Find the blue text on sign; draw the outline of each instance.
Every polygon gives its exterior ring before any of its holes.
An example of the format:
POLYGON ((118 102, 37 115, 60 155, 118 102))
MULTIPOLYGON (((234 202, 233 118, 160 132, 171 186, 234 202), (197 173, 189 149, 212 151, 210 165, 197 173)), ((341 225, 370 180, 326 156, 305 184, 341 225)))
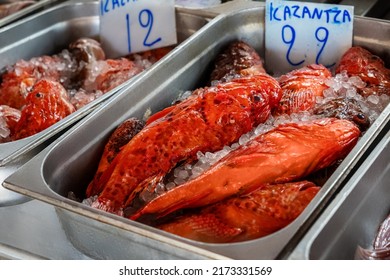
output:
POLYGON ((336 63, 340 58, 341 54, 347 50, 352 44, 353 32, 353 16, 354 18, 353 6, 302 2, 293 1, 267 0, 266 5, 265 38, 265 54, 266 66, 268 70, 274 73, 285 73, 294 69, 314 63, 323 65, 329 68, 334 67, 336 63))
POLYGON ((101 0, 100 3, 100 15, 103 15, 109 13, 109 12, 114 10, 125 6, 132 3, 133 2, 137 2, 137 0, 101 0))
POLYGON ((285 5, 282 10, 280 7, 274 7, 272 2, 270 5, 270 21, 286 21, 292 19, 305 19, 324 20, 328 23, 342 23, 351 22, 352 17, 349 11, 345 9, 340 10, 338 7, 334 7, 326 9, 316 8, 311 8, 307 6, 291 5, 285 5))
POLYGON ((100 0, 99 11, 100 40, 108 57, 117 57, 129 54, 172 45, 177 43, 175 0, 100 0))
MULTIPOLYGON (((140 26, 147 29, 147 32, 144 38, 143 42, 143 46, 147 47, 151 47, 162 40, 161 37, 157 37, 155 40, 151 41, 150 36, 151 31, 153 27, 153 12, 148 9, 144 9, 139 12, 138 17, 138 21, 140 26)), ((130 16, 127 12, 125 20, 126 20, 127 31, 127 35, 128 49, 129 53, 132 51, 131 46, 131 33, 130 16)))

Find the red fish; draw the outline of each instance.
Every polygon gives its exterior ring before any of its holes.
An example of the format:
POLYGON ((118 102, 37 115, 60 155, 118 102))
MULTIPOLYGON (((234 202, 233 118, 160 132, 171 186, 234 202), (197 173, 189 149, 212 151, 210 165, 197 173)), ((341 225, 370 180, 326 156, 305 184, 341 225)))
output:
POLYGON ((182 215, 157 227, 163 230, 190 239, 203 242, 218 243, 236 242, 250 240, 262 237, 273 233, 283 228, 296 219, 311 201, 321 188, 307 181, 289 183, 263 186, 246 195, 230 198, 205 207, 199 210, 199 213, 182 215))
POLYGON ((49 127, 65 117, 75 111, 73 105, 69 102, 69 98, 67 93, 63 86, 58 82, 46 79, 43 79, 36 82, 31 91, 26 98, 26 105, 21 112, 21 116, 15 127, 15 134, 11 137, 15 140, 27 137, 37 133, 49 127))
POLYGON ((385 94, 390 95, 390 69, 386 68, 383 60, 366 49, 358 46, 350 48, 342 57, 336 69, 336 73, 340 73, 345 70, 349 76, 358 76, 368 85, 364 88, 358 92, 364 96, 368 96, 374 94, 378 95, 385 94))
POLYGON ((233 195, 247 193, 264 184, 283 183, 301 179, 316 171, 327 167, 344 158, 354 146, 360 134, 360 130, 350 121, 330 118, 317 120, 306 123, 293 123, 283 124, 264 134, 259 135, 246 144, 233 151, 199 176, 160 195, 146 204, 143 208, 129 218, 136 219, 148 214, 153 214, 157 216, 163 216, 183 208, 193 208, 208 205, 222 200, 233 195))
POLYGON ((43 56, 38 58, 34 58, 28 61, 21 60, 16 63, 13 67, 9 67, 7 72, 2 75, 2 82, 0 86, 0 104, 7 105, 16 109, 21 109, 26 103, 26 96, 33 85, 41 78, 48 78, 54 80, 60 80, 60 74, 58 70, 58 66, 61 61, 59 57, 43 56))
POLYGON ((242 134, 247 132, 268 118, 272 108, 278 104, 280 97, 280 87, 276 80, 268 75, 263 74, 259 75, 244 77, 212 87, 198 89, 196 94, 191 95, 188 99, 178 104, 167 114, 146 126, 126 144, 103 174, 93 180, 88 188, 93 193, 93 189, 104 189, 92 206, 107 211, 122 214, 123 208, 132 203, 133 199, 146 187, 155 186, 174 167, 180 162, 195 160, 197 151, 216 151, 237 141, 242 134))
MULTIPOLYGON (((130 118, 117 127, 114 131, 109 138, 108 142, 106 144, 95 175, 95 180, 99 180, 100 176, 108 169, 111 163, 124 146, 143 128, 143 123, 135 118, 130 118)), ((91 188, 95 185, 92 185, 92 183, 86 191, 87 197, 93 196, 100 193, 102 189, 91 188)))
MULTIPOLYGON (((226 82, 231 80, 234 78, 238 78, 244 76, 248 76, 260 74, 266 74, 262 61, 256 50, 246 43, 242 41, 233 41, 216 57, 210 77, 209 84, 217 82, 226 82)), ((151 116, 147 121, 148 124, 161 117, 169 113, 175 106, 171 106, 164 109, 151 116)), ((191 94, 197 94, 199 91, 195 91, 191 94)))
POLYGON ((99 61, 92 62, 87 66, 88 70, 85 81, 84 80, 83 88, 89 91, 99 90, 105 93, 121 84, 143 71, 143 69, 138 66, 132 61, 125 58, 118 59, 110 59, 99 61), (95 69, 99 69, 98 71, 95 69))
POLYGON ((279 105, 275 110, 275 114, 290 114, 313 109, 316 103, 316 97, 323 97, 323 91, 329 87, 325 84, 326 80, 332 76, 330 71, 325 67, 321 65, 312 64, 296 70, 294 70, 278 78, 278 80, 282 88, 283 95, 279 105))
POLYGON ((225 82, 234 78, 242 76, 254 75, 262 73, 266 73, 261 59, 256 50, 246 43, 242 41, 234 41, 228 45, 226 49, 221 53, 216 58, 212 72, 210 76, 210 81, 214 81, 225 82))

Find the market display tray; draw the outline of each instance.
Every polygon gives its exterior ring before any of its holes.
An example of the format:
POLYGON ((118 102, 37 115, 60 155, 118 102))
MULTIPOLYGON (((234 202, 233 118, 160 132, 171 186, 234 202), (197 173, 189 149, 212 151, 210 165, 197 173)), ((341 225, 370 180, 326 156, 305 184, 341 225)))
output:
MULTIPOLYGON (((45 55, 55 54, 68 47, 69 43, 81 37, 99 39, 99 1, 69 1, 57 5, 23 19, 0 30, 0 58, 0 70, 15 63, 15 62, 45 55)), ((137 78, 133 78, 111 90, 50 127, 36 134, 26 138, 10 142, 0 143, 0 182, 1 182, 50 143, 53 139, 99 106, 117 92, 119 88, 137 78)), ((187 9, 176 9, 177 37, 179 43, 185 40, 206 24, 217 13, 207 12, 201 14, 187 9)), ((26 198, 0 187, 0 207, 19 203, 28 200, 26 198)))
MULTIPOLYGON (((0 64, 0 69, 7 67, 22 59, 27 60, 34 57, 55 54, 68 47, 70 43, 82 37, 87 37, 97 39, 99 38, 99 3, 96 1, 90 2, 70 2, 61 4, 27 18, 13 25, 8 26, 0 31, 0 35, 2 39, 0 42, 0 55, 2 58, 0 64)), ((0 143, 0 166, 5 164, 13 160, 27 152, 76 122, 114 94, 124 85, 131 82, 136 76, 119 86, 111 90, 95 100, 48 128, 32 136, 22 139, 5 143, 0 143)), ((177 11, 176 16, 178 44, 198 30, 208 22, 209 18, 203 16, 199 16, 184 12, 177 11)))

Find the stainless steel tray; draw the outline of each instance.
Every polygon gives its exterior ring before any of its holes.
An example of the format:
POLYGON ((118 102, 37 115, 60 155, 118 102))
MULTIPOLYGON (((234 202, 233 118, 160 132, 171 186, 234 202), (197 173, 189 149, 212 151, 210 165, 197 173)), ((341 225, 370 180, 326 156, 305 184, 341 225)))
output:
MULTIPOLYGON (((230 244, 209 244, 187 240, 124 218, 94 209, 66 198, 69 190, 81 196, 92 177, 105 141, 113 129, 130 116, 141 118, 148 109, 155 112, 169 105, 180 92, 199 87, 207 76, 208 68, 215 57, 228 42, 238 39, 244 40, 256 48, 260 54, 264 55, 264 7, 254 7, 218 16, 196 34, 173 51, 170 60, 166 60, 125 88, 121 92, 80 122, 54 143, 4 181, 4 187, 55 205, 61 221, 73 245, 84 253, 94 258, 102 258, 101 254, 96 253, 97 247, 106 248, 104 253, 111 258, 117 258, 119 250, 119 258, 132 258, 135 239, 141 238, 140 231, 145 237, 162 238, 161 243, 155 245, 165 249, 167 244, 174 246, 185 244, 230 258, 241 259, 274 259, 283 257, 285 247, 292 246, 297 242, 336 192, 343 187, 344 182, 350 177, 381 135, 384 127, 390 117, 390 105, 385 109, 329 179, 318 194, 298 218, 287 227, 269 236, 252 241, 230 244), (92 240, 99 240, 99 245, 89 243, 85 237, 87 231, 92 240), (128 240, 111 247, 108 244, 117 239, 128 240), (119 230, 106 230, 107 225, 119 230)), ((390 33, 390 23, 358 17, 355 21, 354 44, 365 46, 376 52, 389 62, 390 50, 385 34, 390 33)), ((140 257, 150 258, 147 249, 140 257)))
MULTIPOLYGON (((6 27, 0 31, 0 35, 2 39, 0 43, 0 55, 2 58, 0 64, 0 68, 10 65, 21 59, 26 59, 47 54, 52 54, 58 52, 64 48, 73 40, 81 36, 87 36, 96 37, 98 34, 98 29, 97 4, 92 2, 90 3, 76 5, 63 4, 36 14, 17 23, 6 27)), ((12 142, 0 144, 0 166, 4 165, 32 149, 87 114, 94 107, 101 101, 110 95, 110 93, 100 100, 93 102, 75 113, 47 129, 30 137, 12 142)))
MULTIPOLYGON (((51 8, 3 28, 0 32, 1 39, 0 44, 0 69, 21 59, 27 59, 46 54, 56 53, 67 47, 71 41, 83 36, 98 38, 99 32, 99 18, 98 13, 99 1, 71 1, 51 8)), ((122 86, 119 86, 45 130, 27 138, 7 143, 0 143, 0 183, 4 179, 44 147, 51 139, 86 115, 115 93, 122 86)), ((184 9, 176 10, 177 33, 178 41, 182 42, 206 24, 215 13, 194 14, 184 9)), ((0 207, 18 203, 27 199, 7 190, 0 186, 0 207)), ((137 77, 134 77, 122 85, 129 83, 137 77)))
POLYGON ((26 7, 18 11, 0 19, 0 28, 7 25, 15 22, 21 19, 39 11, 43 9, 64 1, 65 0, 38 0, 37 2, 26 7))
POLYGON ((356 251, 359 245, 364 248, 371 248, 374 239, 380 224, 390 212, 390 133, 389 131, 344 187, 342 192, 338 194, 320 216, 294 250, 289 254, 289 259, 354 259, 356 251))
MULTIPOLYGON (((51 54, 56 53, 67 47, 69 43, 83 36, 98 38, 99 32, 99 18, 98 14, 99 2, 95 1, 89 2, 70 2, 62 4, 37 14, 22 21, 15 25, 8 26, 0 31, 0 35, 2 39, 0 42, 0 55, 2 58, 0 62, 0 69, 21 59, 27 59, 46 54, 51 54)), ((30 137, 12 142, 0 144, 0 166, 5 164, 16 158, 40 144, 45 140, 51 137, 83 117, 99 104, 114 94, 120 87, 133 80, 133 78, 120 86, 108 92, 99 98, 47 129, 30 137)), ((177 11, 176 15, 177 25, 177 36, 179 42, 183 41, 203 26, 208 22, 208 18, 202 16, 198 16, 183 12, 177 11)))

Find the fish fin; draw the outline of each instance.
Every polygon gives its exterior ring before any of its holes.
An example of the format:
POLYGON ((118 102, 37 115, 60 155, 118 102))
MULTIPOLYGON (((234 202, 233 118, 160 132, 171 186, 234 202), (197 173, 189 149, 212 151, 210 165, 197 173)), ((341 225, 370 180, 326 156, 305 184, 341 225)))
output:
POLYGON ((165 231, 184 237, 199 241, 206 242, 221 243, 228 242, 240 235, 244 231, 240 228, 234 227, 227 224, 220 220, 217 216, 212 213, 208 213, 204 214, 197 214, 189 216, 184 217, 180 217, 170 222, 159 226, 159 228, 165 231))
MULTIPOLYGON (((190 205, 194 202, 198 201, 207 196, 212 192, 208 190, 200 193, 194 194, 190 200, 188 197, 181 199, 176 196, 172 196, 170 191, 159 196, 148 203, 142 208, 133 215, 129 218, 135 221, 145 214, 151 213, 155 213, 156 217, 160 218, 179 209, 185 208, 185 206, 190 205), (165 198, 168 198, 169 202, 167 206, 159 212, 149 211, 149 207, 150 208, 158 207, 160 200, 165 200, 165 198)), ((173 192, 176 189, 172 189, 173 192)))

